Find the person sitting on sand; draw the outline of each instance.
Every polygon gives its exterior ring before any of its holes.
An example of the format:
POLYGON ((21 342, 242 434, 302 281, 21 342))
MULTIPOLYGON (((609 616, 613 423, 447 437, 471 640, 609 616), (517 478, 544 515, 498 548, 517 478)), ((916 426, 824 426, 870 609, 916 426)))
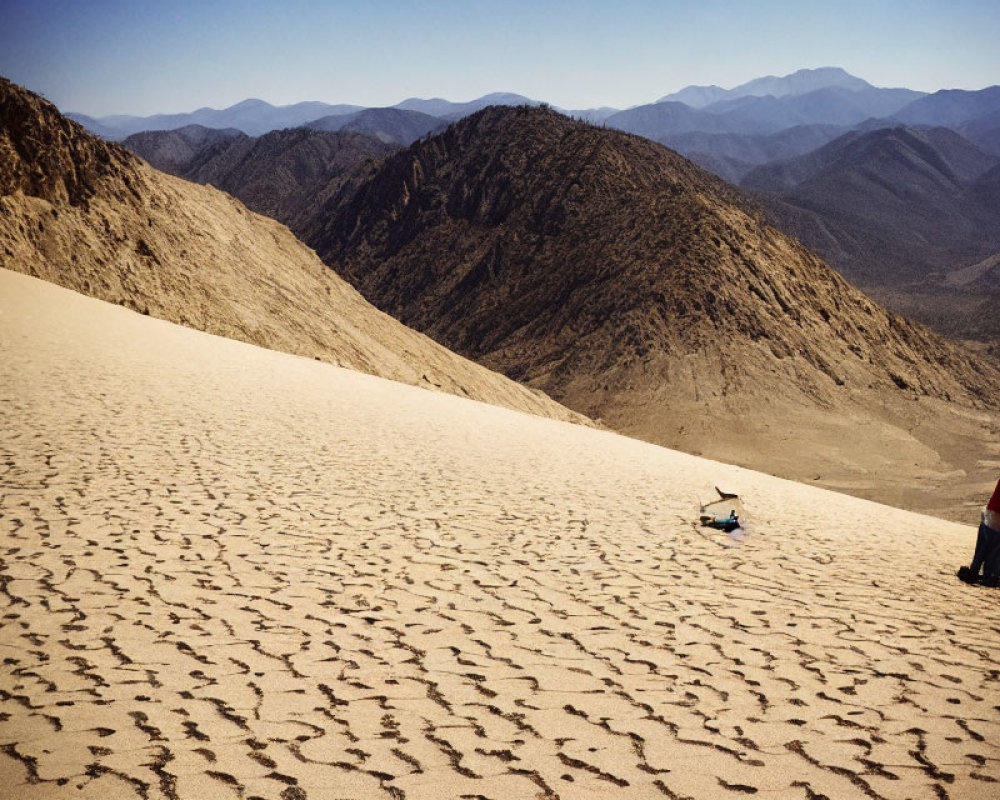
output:
POLYGON ((959 568, 958 579, 970 584, 980 582, 985 585, 995 587, 1000 585, 1000 480, 997 485, 983 513, 971 566, 959 568), (979 573, 982 567, 983 573, 981 579, 979 573))

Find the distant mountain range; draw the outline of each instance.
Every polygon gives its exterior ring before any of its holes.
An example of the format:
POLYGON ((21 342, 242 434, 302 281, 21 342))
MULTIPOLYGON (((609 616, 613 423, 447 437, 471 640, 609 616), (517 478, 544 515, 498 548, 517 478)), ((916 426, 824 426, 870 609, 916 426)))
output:
POLYGON ((804 69, 783 77, 769 76, 755 79, 728 90, 717 86, 688 86, 678 92, 660 98, 657 102, 681 102, 694 108, 703 108, 725 100, 731 100, 744 97, 780 97, 805 94, 821 89, 835 87, 856 91, 874 88, 867 82, 851 75, 839 67, 824 67, 816 69, 804 69))
POLYGON ((772 209, 781 227, 842 268, 849 278, 865 286, 918 282, 929 274, 974 263, 1000 249, 1000 208, 980 184, 990 169, 1000 164, 1000 158, 981 150, 951 129, 899 127, 852 131, 807 154, 753 169, 740 185, 763 193, 760 200, 772 209))
MULTIPOLYGON (((650 104, 678 103, 692 110, 704 111, 711 116, 693 115, 703 127, 691 128, 708 132, 767 133, 790 125, 833 121, 840 125, 871 116, 887 116, 925 94, 905 89, 880 89, 835 67, 799 71, 787 76, 756 79, 733 89, 692 86, 650 104), (818 93, 822 94, 797 103, 789 99, 818 93)), ((96 118, 74 113, 66 114, 103 138, 118 140, 141 131, 174 129, 194 124, 215 128, 234 128, 255 136, 280 128, 301 126, 328 117, 344 117, 366 109, 356 105, 332 105, 314 101, 276 107, 258 99, 248 99, 223 110, 204 108, 185 114, 160 114, 144 117, 119 115, 96 118)), ((514 93, 492 93, 464 103, 440 99, 409 98, 390 108, 402 111, 412 111, 451 122, 492 105, 541 105, 539 101, 514 93)), ((626 110, 611 108, 572 110, 561 109, 565 114, 597 123, 619 114, 637 112, 648 105, 626 110)), ((632 131, 656 139, 679 131, 669 126, 651 131, 632 131)), ((624 116, 611 126, 628 129, 630 116, 624 116)))
POLYGON ((344 118, 344 125, 357 120, 358 111, 388 111, 414 112, 408 118, 434 117, 439 126, 491 105, 538 105, 537 101, 515 94, 499 93, 487 95, 469 102, 457 103, 441 99, 422 100, 414 97, 387 109, 373 109, 362 106, 342 104, 336 105, 313 101, 284 106, 275 106, 258 99, 248 99, 226 109, 203 108, 190 113, 160 114, 144 117, 119 115, 96 118, 81 114, 69 113, 65 114, 102 138, 117 141, 139 132, 159 130, 169 130, 195 125, 211 128, 233 128, 252 136, 258 136, 273 130, 319 123, 320 129, 335 130, 333 118, 344 118))
POLYGON ((66 115, 98 135, 111 140, 118 140, 138 132, 156 130, 169 130, 194 125, 220 129, 233 128, 254 136, 276 129, 299 126, 321 117, 336 114, 346 114, 362 110, 363 106, 349 105, 334 105, 312 101, 277 107, 258 99, 248 99, 222 110, 202 108, 190 113, 160 114, 144 117, 121 115, 93 118, 80 114, 70 113, 66 115))
MULTIPOLYGON (((837 269, 890 304, 954 335, 981 337, 991 328, 978 321, 978 304, 961 301, 972 290, 941 277, 953 269, 962 269, 1000 252, 1000 214, 988 171, 1000 162, 1000 86, 972 92, 947 90, 932 94, 876 87, 835 67, 754 80, 733 89, 690 86, 655 103, 620 111, 608 108, 569 112, 571 116, 610 128, 619 128, 665 144, 715 174, 754 193, 774 222, 828 259, 837 269), (927 299, 929 293, 944 298, 939 306, 927 299)), ((335 194, 364 159, 382 157, 393 147, 407 146, 488 105, 539 105, 520 95, 494 94, 466 103, 412 98, 388 109, 300 104, 279 109, 251 100, 218 113, 203 109, 190 116, 229 126, 219 134, 187 126, 180 131, 128 137, 125 145, 165 171, 225 188, 256 210, 275 215, 303 236, 315 225, 305 207, 335 194), (367 134, 383 144, 381 151, 370 143, 355 151, 359 160, 332 168, 326 162, 336 145, 268 134, 259 144, 237 140, 244 130, 260 130, 277 121, 292 123, 310 114, 331 111, 303 124, 318 131, 367 134), (279 140, 295 151, 283 155, 274 149, 279 140), (322 191, 317 184, 326 169, 332 169, 322 191), (265 178, 272 158, 277 172, 265 178)), ((184 121, 184 115, 125 120, 131 126, 184 121)), ((122 117, 90 122, 105 126, 122 123, 122 117)), ((1000 287, 978 286, 989 298, 1000 287)))
POLYGON ((304 126, 312 129, 326 131, 354 131, 368 134, 385 143, 392 143, 406 145, 430 133, 440 131, 450 123, 446 119, 424 113, 420 111, 397 108, 370 108, 348 114, 330 115, 313 121, 304 126))
MULTIPOLYGON (((633 132, 667 145, 730 181, 737 182, 754 167, 779 159, 794 157, 874 119, 899 123, 953 127, 986 150, 1000 151, 1000 104, 996 99, 1000 86, 976 92, 946 90, 933 95, 902 88, 879 88, 836 67, 802 70, 783 77, 767 76, 727 90, 714 86, 690 86, 650 104, 624 109, 605 108, 562 111, 569 116, 633 132)), ((511 93, 492 93, 469 102, 410 98, 388 109, 309 102, 277 107, 253 98, 221 110, 204 108, 188 114, 153 115, 149 117, 115 116, 96 118, 67 114, 102 137, 117 141, 137 132, 175 129, 194 124, 211 128, 236 129, 252 136, 287 127, 308 126, 323 130, 356 130, 372 134, 386 142, 405 145, 456 120, 491 105, 540 105, 539 101, 511 93)))

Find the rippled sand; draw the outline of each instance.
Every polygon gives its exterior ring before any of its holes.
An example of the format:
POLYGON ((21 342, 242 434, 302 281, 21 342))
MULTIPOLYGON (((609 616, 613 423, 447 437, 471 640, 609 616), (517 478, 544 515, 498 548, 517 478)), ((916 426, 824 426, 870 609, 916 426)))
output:
POLYGON ((677 453, 610 434, 429 392, 169 325, 17 274, 0 274, 0 797, 33 798, 555 798, 986 798, 1000 796, 1000 593, 958 583, 953 571, 970 557, 975 530, 677 453), (711 498, 714 485, 742 493, 751 519, 742 542, 696 526, 697 501, 711 498))

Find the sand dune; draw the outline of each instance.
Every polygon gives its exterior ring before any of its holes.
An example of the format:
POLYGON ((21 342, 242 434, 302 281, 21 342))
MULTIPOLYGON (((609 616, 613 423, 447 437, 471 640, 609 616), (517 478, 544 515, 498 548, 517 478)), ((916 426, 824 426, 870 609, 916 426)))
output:
POLYGON ((987 798, 1000 794, 1000 642, 995 591, 961 585, 952 573, 971 553, 973 529, 677 453, 615 435, 423 390, 178 327, 17 274, 0 271, 0 795, 6 798, 556 798, 987 798), (752 521, 742 543, 692 524, 697 498, 709 496, 715 483, 743 493, 752 521))

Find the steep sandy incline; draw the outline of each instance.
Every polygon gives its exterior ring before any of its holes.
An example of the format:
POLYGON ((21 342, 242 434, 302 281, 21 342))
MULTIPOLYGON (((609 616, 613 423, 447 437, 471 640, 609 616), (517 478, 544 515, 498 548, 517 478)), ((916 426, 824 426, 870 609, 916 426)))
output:
POLYGON ((459 357, 373 308, 279 224, 248 211, 242 204, 219 191, 160 174, 124 150, 94 138, 43 100, 0 78, 0 266, 33 275, 95 297, 208 332, 414 384, 563 419, 580 418, 542 395, 459 357))
POLYGON ((1000 777, 1000 646, 995 591, 960 584, 953 569, 970 555, 975 530, 692 457, 612 434, 474 403, 184 329, 8 272, 0 278, 0 792, 17 800, 250 800, 501 798, 511 800, 768 797, 784 800, 956 800, 993 797, 1000 777), (751 520, 742 543, 694 525, 695 499, 711 494, 715 483, 743 493, 751 520))

